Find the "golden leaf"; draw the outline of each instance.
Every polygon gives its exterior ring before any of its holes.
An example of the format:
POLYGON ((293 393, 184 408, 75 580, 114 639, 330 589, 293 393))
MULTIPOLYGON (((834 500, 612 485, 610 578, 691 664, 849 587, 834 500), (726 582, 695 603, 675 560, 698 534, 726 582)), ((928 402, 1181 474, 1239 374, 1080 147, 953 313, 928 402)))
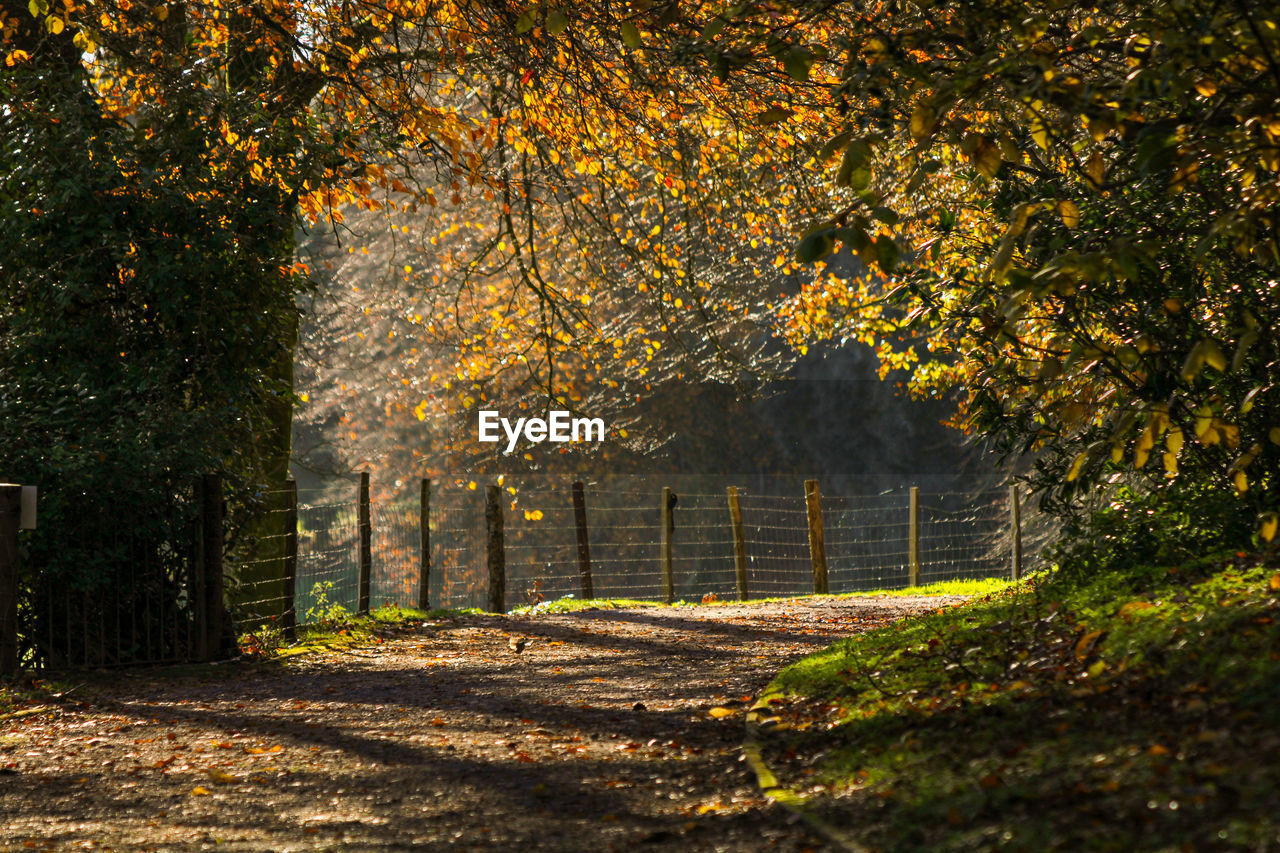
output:
MULTIPOLYGON (((1263 516, 1259 531, 1261 538, 1265 541, 1269 543, 1274 539, 1280 527, 1280 513, 1274 512, 1270 512, 1263 516)), ((1271 578, 1270 584, 1273 591, 1280 590, 1280 573, 1278 573, 1271 578)))
POLYGON ((1095 151, 1090 157, 1085 166, 1085 174, 1091 186, 1095 189, 1101 189, 1105 179, 1105 162, 1102 153, 1095 151))
POLYGON ((1082 660, 1089 656, 1103 632, 1095 629, 1084 634, 1076 643, 1074 649, 1074 654, 1077 659, 1082 660))
POLYGON ((1057 209, 1065 227, 1069 229, 1074 229, 1079 225, 1080 215, 1078 207, 1075 203, 1069 200, 1063 200, 1058 203, 1057 209))
POLYGON ((920 103, 915 109, 910 118, 910 133, 917 142, 926 138, 932 133, 937 117, 936 112, 932 106, 927 103, 920 103))
POLYGON ((1069 482, 1077 479, 1084 465, 1088 458, 1087 452, 1081 452, 1075 458, 1072 465, 1067 474, 1067 479, 1069 482))

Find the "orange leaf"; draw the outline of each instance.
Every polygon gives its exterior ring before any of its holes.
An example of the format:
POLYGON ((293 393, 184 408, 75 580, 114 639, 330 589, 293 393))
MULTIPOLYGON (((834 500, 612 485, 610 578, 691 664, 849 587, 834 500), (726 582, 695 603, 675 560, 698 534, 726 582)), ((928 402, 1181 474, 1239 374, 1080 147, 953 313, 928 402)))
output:
POLYGON ((1078 640, 1074 648, 1074 653, 1077 659, 1082 660, 1090 654, 1103 632, 1100 630, 1094 630, 1086 633, 1078 640))

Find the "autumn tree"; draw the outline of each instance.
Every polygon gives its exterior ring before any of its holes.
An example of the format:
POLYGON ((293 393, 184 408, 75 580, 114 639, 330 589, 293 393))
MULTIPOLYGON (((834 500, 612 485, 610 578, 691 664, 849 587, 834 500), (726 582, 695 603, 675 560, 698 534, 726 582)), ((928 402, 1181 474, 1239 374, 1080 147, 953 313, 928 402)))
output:
POLYGON ((1061 509, 1096 484, 1130 482, 1144 489, 1236 494, 1214 517, 1237 543, 1257 529, 1267 541, 1275 534, 1280 433, 1280 399, 1277 395, 1280 248, 1274 214, 1280 170, 1280 34, 1269 6, 1255 3, 967 4, 852 2, 808 6, 832 28, 830 38, 785 25, 767 6, 744 6, 709 25, 696 44, 709 65, 777 74, 771 54, 823 56, 838 77, 826 135, 831 182, 843 195, 798 245, 798 258, 812 263, 843 245, 881 275, 816 290, 793 304, 798 334, 855 334, 876 341, 888 364, 915 365, 917 387, 959 386, 968 395, 967 422, 1012 451, 1034 451, 1039 461, 1038 487, 1061 509))

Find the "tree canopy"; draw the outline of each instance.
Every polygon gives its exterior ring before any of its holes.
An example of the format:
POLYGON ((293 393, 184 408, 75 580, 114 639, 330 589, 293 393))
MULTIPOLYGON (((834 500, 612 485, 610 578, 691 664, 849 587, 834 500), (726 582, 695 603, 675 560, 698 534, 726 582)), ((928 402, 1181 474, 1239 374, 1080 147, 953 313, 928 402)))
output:
MULTIPOLYGON (((1114 4, 874 2, 748 3, 655 2, 506 5, 498 2, 48 3, 5 4, 5 74, 41 73, 59 63, 83 66, 83 92, 108 119, 148 140, 189 140, 185 150, 276 229, 259 256, 284 293, 293 274, 306 272, 282 213, 342 229, 353 209, 386 215, 418 252, 383 271, 407 296, 380 331, 440 363, 407 360, 404 395, 390 403, 418 413, 446 383, 453 411, 524 388, 524 402, 624 399, 662 378, 734 377, 766 365, 767 336, 782 332, 799 351, 824 338, 856 338, 874 345, 886 369, 909 369, 919 393, 958 389, 966 401, 958 421, 1036 459, 1049 504, 1066 508, 1088 487, 1123 479, 1154 488, 1181 478, 1228 490, 1259 516, 1264 539, 1274 536, 1278 447, 1276 225, 1280 84, 1276 23, 1266 4, 1171 0, 1114 4)), ((24 105, 10 99, 10 122, 24 105)))

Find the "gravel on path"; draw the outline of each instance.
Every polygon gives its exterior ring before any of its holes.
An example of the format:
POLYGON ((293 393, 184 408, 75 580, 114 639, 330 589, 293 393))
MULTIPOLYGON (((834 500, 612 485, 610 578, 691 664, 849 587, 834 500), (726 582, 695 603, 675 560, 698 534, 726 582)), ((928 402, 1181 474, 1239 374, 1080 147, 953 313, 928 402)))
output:
POLYGON ((665 608, 607 609, 528 617, 472 616, 418 625, 375 643, 267 663, 113 673, 100 677, 48 713, 0 722, 0 850, 70 849, 290 851, 341 850, 613 851, 655 849, 746 851, 825 849, 822 839, 759 793, 741 751, 744 710, 782 666, 839 638, 964 599, 885 596, 665 608), (508 645, 512 636, 529 638, 519 655, 508 645))

